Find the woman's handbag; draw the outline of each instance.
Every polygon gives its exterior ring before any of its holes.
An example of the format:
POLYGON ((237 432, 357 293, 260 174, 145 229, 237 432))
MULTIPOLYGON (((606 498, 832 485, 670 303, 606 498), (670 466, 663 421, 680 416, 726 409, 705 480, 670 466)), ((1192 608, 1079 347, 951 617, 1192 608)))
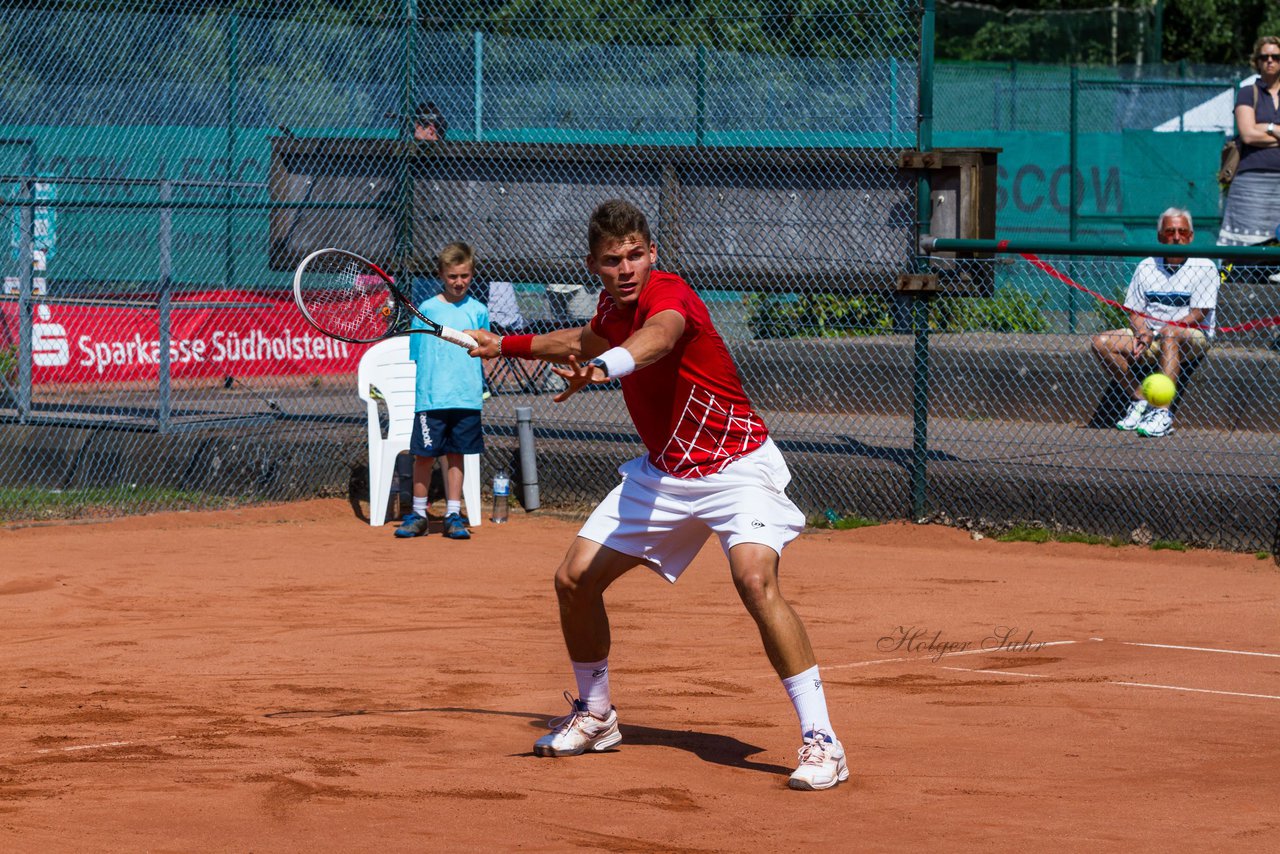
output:
MULTIPOLYGON (((1220 155, 1220 168, 1217 173, 1217 180, 1224 189, 1228 187, 1236 175, 1241 157, 1243 144, 1238 136, 1227 140, 1223 145, 1220 155)), ((1255 115, 1258 101, 1258 89, 1255 82, 1253 89, 1255 115)))
POLYGON ((1238 138, 1232 137, 1223 144, 1220 156, 1220 168, 1217 173, 1217 180, 1224 188, 1230 185, 1235 176, 1238 169, 1241 157, 1241 144, 1238 138))

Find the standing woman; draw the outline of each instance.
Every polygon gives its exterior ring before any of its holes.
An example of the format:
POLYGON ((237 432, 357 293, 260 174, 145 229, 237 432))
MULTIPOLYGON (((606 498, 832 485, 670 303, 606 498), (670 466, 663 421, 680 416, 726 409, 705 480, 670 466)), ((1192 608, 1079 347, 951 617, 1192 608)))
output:
POLYGON ((1234 112, 1239 138, 1243 144, 1238 171, 1227 193, 1218 245, 1254 245, 1273 237, 1280 222, 1280 38, 1264 35, 1254 45, 1253 60, 1259 75, 1253 84, 1239 87, 1234 112))

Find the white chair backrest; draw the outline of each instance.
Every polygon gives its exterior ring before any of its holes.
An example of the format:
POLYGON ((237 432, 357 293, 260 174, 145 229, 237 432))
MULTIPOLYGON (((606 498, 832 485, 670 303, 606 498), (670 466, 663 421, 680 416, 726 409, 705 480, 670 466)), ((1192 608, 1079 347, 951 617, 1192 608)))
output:
MULTIPOLYGON (((358 395, 367 404, 367 426, 369 450, 370 524, 379 527, 385 521, 396 456, 401 452, 409 450, 415 412, 416 394, 416 363, 410 359, 410 341, 407 335, 380 342, 370 347, 360 359, 357 374, 358 395), (387 410, 389 427, 383 436, 379 414, 378 399, 371 394, 371 386, 375 387, 387 410)), ((481 525, 480 492, 480 454, 467 454, 464 461, 463 499, 471 528, 481 525)))
POLYGON ((409 356, 409 336, 399 336, 378 343, 370 347, 360 359, 357 376, 358 395, 368 403, 371 427, 377 418, 377 400, 370 395, 370 385, 377 388, 387 409, 389 425, 387 439, 397 436, 408 436, 415 411, 416 365, 409 356))

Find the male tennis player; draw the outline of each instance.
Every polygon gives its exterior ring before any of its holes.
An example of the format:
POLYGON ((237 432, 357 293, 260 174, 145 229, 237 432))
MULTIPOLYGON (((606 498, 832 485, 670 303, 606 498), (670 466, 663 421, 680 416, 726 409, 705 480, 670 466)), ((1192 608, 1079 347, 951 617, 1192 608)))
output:
POLYGON ((586 326, 536 335, 499 336, 482 330, 468 330, 480 344, 473 356, 535 358, 568 365, 555 370, 569 385, 555 400, 561 402, 585 386, 620 379, 626 405, 649 454, 621 465, 622 482, 598 505, 575 539, 554 577, 562 629, 581 699, 567 695, 573 711, 550 722, 551 732, 536 741, 533 752, 541 756, 568 756, 607 749, 621 741, 617 714, 610 700, 608 669, 610 630, 603 594, 611 583, 636 566, 645 565, 674 583, 714 531, 726 553, 738 593, 758 627, 769 660, 785 685, 800 721, 803 742, 789 786, 800 790, 828 789, 849 778, 845 754, 830 721, 819 671, 805 628, 778 588, 780 550, 803 530, 804 516, 784 493, 791 474, 747 397, 730 355, 696 292, 678 276, 654 269, 656 251, 645 215, 625 201, 611 200, 597 207, 589 222, 587 267, 603 284, 595 315, 586 326))

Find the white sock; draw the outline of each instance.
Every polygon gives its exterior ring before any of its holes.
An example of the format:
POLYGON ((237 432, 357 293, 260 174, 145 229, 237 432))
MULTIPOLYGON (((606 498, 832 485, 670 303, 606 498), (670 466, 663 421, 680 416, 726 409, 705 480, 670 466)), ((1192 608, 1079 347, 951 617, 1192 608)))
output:
POLYGON ((830 720, 818 666, 814 666, 805 671, 782 680, 785 688, 794 706, 801 725, 802 734, 820 730, 835 739, 835 734, 830 720))
POLYGON ((460 513, 461 505, 461 500, 447 500, 446 505, 446 515, 448 515, 460 513))
POLYGON ((415 496, 413 499, 413 512, 424 517, 427 515, 428 501, 428 497, 419 497, 415 496))
POLYGON ((594 662, 572 662, 579 697, 592 715, 602 719, 608 716, 611 708, 607 658, 594 662))

